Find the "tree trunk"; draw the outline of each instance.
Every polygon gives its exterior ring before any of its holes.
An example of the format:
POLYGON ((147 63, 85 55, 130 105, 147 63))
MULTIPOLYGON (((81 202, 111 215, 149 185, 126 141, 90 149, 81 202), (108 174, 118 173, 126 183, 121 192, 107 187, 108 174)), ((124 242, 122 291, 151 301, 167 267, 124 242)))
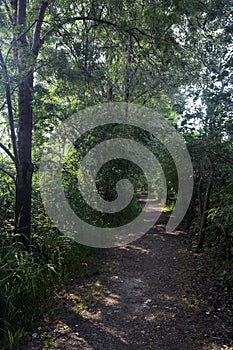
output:
POLYGON ((40 37, 42 25, 48 4, 48 1, 42 1, 39 9, 38 16, 32 41, 27 39, 27 10, 28 0, 17 0, 17 6, 13 7, 16 12, 16 23, 19 29, 21 35, 15 47, 15 55, 18 68, 18 72, 21 80, 18 89, 18 138, 17 152, 18 160, 16 176, 16 188, 15 211, 15 227, 19 242, 25 250, 29 250, 30 246, 31 230, 31 207, 33 166, 32 161, 32 112, 33 90, 33 82, 34 70, 39 50, 41 46, 41 41, 40 37))
POLYGON ((33 78, 33 74, 31 71, 19 86, 18 99, 19 114, 18 135, 18 160, 19 162, 17 171, 16 184, 15 220, 16 231, 19 237, 18 241, 23 245, 26 250, 28 250, 30 244, 31 228, 31 207, 32 185, 32 180, 33 168, 31 156, 32 148, 32 100, 33 78))

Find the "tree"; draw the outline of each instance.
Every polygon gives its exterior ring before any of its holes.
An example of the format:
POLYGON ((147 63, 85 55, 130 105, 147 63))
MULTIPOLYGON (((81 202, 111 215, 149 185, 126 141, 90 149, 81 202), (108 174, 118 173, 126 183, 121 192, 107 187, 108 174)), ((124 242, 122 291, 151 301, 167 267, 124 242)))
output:
POLYGON ((20 242, 26 247, 28 246, 30 237, 30 231, 32 180, 33 167, 31 155, 32 151, 32 114, 33 84, 34 70, 39 51, 42 45, 41 31, 44 18, 48 3, 47 1, 42 1, 39 8, 37 17, 34 20, 33 24, 29 24, 27 13, 28 7, 26 0, 13 1, 9 2, 4 1, 1 7, 1 12, 5 21, 10 25, 13 35, 5 60, 1 49, 0 54, 0 60, 4 79, 7 105, 10 130, 13 149, 13 155, 8 149, 8 153, 14 162, 16 169, 16 179, 15 183, 16 189, 15 214, 15 223, 17 232, 20 236, 20 242), (18 118, 17 127, 18 133, 16 138, 14 111, 12 104, 11 94, 12 94, 10 78, 7 65, 7 60, 11 52, 13 61, 16 67, 18 78, 17 94, 18 96, 18 118), (30 30, 34 25, 34 32, 33 36, 29 35, 30 30))
MULTIPOLYGON (((22 245, 29 247, 31 228, 30 220, 33 166, 32 155, 32 139, 36 116, 41 117, 40 112, 35 113, 36 105, 35 95, 39 96, 49 90, 41 84, 42 89, 39 88, 40 72, 48 72, 46 79, 48 84, 53 74, 57 74, 55 84, 60 81, 66 82, 70 89, 72 79, 74 84, 81 81, 82 89, 76 89, 76 93, 71 96, 75 99, 78 94, 83 106, 96 101, 119 100, 138 102, 153 107, 173 94, 180 84, 184 84, 188 79, 189 72, 183 68, 191 61, 191 52, 183 49, 183 45, 176 30, 181 22, 185 28, 187 20, 202 14, 204 10, 196 0, 191 1, 186 7, 183 1, 164 1, 152 2, 148 0, 143 2, 127 0, 121 2, 113 1, 72 1, 68 0, 61 2, 14 0, 2 0, 0 4, 2 26, 0 60, 3 74, 1 78, 4 83, 6 101, 1 108, 8 118, 12 149, 7 148, 3 141, 1 147, 13 161, 16 170, 15 225, 22 245), (52 54, 52 62, 48 55, 52 54), (61 65, 61 58, 65 64, 61 65), (89 87, 89 93, 85 90, 89 87)), ((74 103, 73 110, 78 107, 74 103)), ((62 93, 67 96, 67 90, 62 93)))
POLYGON ((231 6, 229 2, 223 0, 214 6, 207 7, 206 11, 201 18, 194 18, 189 22, 189 26, 196 30, 196 35, 189 38, 190 46, 201 63, 202 67, 197 77, 189 88, 188 96, 191 98, 192 103, 187 106, 183 117, 182 126, 187 138, 195 169, 195 178, 196 186, 193 200, 198 203, 200 223, 196 252, 200 252, 203 247, 205 241, 205 237, 209 227, 213 230, 213 213, 219 213, 224 211, 224 207, 229 205, 227 198, 228 194, 223 195, 231 178, 233 161, 232 156, 232 119, 231 102, 232 86, 231 82, 232 76, 232 36, 231 32, 232 20, 232 15, 231 6))

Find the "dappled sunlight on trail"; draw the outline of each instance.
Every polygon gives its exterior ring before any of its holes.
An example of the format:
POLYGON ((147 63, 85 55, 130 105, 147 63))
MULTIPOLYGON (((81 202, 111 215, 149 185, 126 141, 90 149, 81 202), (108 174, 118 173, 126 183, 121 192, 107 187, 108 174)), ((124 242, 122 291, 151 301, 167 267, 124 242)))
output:
MULTIPOLYGON (((195 255, 189 248, 186 235, 182 230, 169 234, 162 233, 167 220, 166 215, 161 218, 159 223, 139 240, 121 248, 115 248, 103 256, 103 264, 109 268, 85 280, 72 282, 70 288, 59 295, 57 314, 45 337, 51 338, 53 343, 51 349, 70 350, 78 349, 83 350, 103 350, 107 349, 116 350, 161 350, 220 350, 233 349, 224 347, 223 340, 218 338, 218 326, 215 322, 215 318, 208 311, 208 305, 200 296, 198 280, 195 270, 195 255)), ((42 342, 35 340, 31 348, 37 350, 47 349, 42 346, 42 342)))

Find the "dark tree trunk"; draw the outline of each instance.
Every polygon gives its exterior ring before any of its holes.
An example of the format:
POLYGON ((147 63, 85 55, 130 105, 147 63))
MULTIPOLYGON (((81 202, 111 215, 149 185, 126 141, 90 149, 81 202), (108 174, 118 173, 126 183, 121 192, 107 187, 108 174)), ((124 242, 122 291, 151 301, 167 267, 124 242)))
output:
POLYGON ((19 76, 21 80, 18 87, 18 133, 16 177, 15 221, 15 229, 18 236, 18 241, 25 250, 29 250, 30 246, 31 232, 31 209, 32 187, 32 176, 33 172, 32 155, 32 112, 33 90, 33 78, 36 61, 39 50, 42 44, 40 36, 43 22, 48 3, 47 1, 42 1, 39 10, 34 32, 33 41, 27 39, 27 10, 28 0, 19 0, 17 2, 12 0, 12 7, 17 26, 21 35, 14 48, 14 56, 18 68, 19 76))
POLYGON ((32 178, 33 168, 31 156, 32 148, 32 100, 33 78, 33 74, 31 71, 19 86, 18 100, 19 112, 18 137, 18 160, 19 162, 17 171, 16 186, 15 218, 16 231, 19 236, 19 242, 27 249, 29 248, 31 232, 31 207, 32 185, 32 178))

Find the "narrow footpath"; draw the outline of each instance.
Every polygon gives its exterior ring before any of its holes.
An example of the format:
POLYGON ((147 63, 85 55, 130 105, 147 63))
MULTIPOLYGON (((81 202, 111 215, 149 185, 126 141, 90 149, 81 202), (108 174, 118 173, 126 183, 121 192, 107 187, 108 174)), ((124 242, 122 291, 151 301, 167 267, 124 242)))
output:
POLYGON ((128 246, 107 251, 103 250, 103 256, 102 269, 99 273, 80 281, 73 280, 69 288, 58 295, 58 309, 54 320, 42 338, 36 337, 31 341, 28 349, 37 350, 53 349, 66 350, 188 350, 233 350, 231 340, 232 330, 221 321, 221 308, 213 310, 205 299, 204 295, 210 281, 200 272, 200 256, 194 254, 191 250, 188 236, 185 232, 177 231, 172 234, 164 234, 164 222, 162 221, 143 237, 128 246))

